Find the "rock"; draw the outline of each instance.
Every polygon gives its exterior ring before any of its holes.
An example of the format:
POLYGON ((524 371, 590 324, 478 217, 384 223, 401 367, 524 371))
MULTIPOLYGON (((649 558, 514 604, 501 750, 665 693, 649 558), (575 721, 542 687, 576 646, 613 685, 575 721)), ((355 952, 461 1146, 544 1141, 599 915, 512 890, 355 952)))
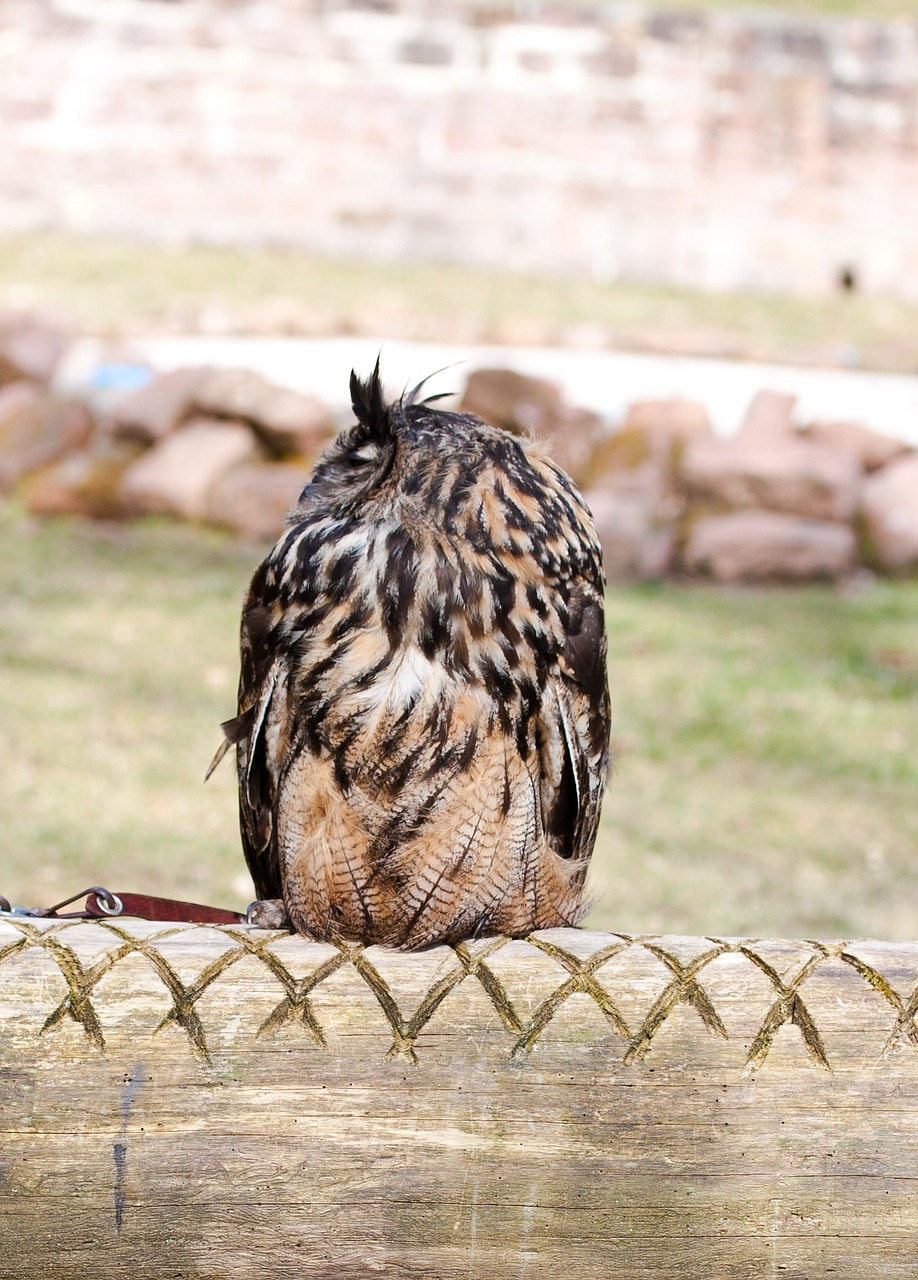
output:
POLYGON ((610 581, 650 580, 664 576, 671 567, 675 546, 675 523, 652 497, 636 492, 628 493, 605 489, 590 489, 583 495, 592 513, 602 547, 605 572, 610 581))
POLYGON ((695 440, 686 447, 680 463, 680 475, 687 495, 692 499, 729 507, 757 507, 807 516, 816 519, 843 521, 851 519, 858 503, 861 479, 860 463, 853 453, 790 437, 767 436, 757 433, 727 439, 713 438, 695 440))
POLYGON ((13 464, 7 461, 8 455, 17 454, 30 447, 40 434, 48 398, 33 384, 23 381, 18 381, 0 388, 0 472, 13 464))
POLYGON ((769 439, 789 433, 792 428, 792 417, 796 399, 795 395, 765 390, 761 390, 753 397, 740 428, 740 434, 746 437, 763 437, 769 439))
POLYGON ((27 507, 34 515, 76 515, 97 518, 117 518, 126 514, 120 490, 123 476, 129 466, 137 460, 141 446, 133 442, 116 440, 106 435, 98 435, 88 447, 67 455, 51 466, 36 473, 29 481, 26 496, 27 507))
POLYGON ((67 346, 69 338, 65 331, 50 319, 31 313, 7 313, 0 316, 0 383, 24 379, 44 384, 49 383, 56 367, 67 346))
POLYGON ((903 442, 882 434, 856 422, 826 421, 811 423, 802 434, 803 439, 827 446, 852 452, 858 457, 864 470, 870 472, 881 469, 897 458, 910 452, 909 446, 903 442))
POLYGON ((702 405, 689 401, 638 401, 630 406, 622 428, 610 434, 605 432, 594 444, 584 478, 587 487, 604 489, 610 486, 620 493, 655 493, 660 501, 670 498, 676 493, 675 472, 676 461, 688 440, 710 435, 711 428, 707 413, 702 405))
POLYGON ((623 426, 623 432, 636 432, 654 436, 662 435, 671 441, 684 444, 696 438, 711 436, 712 430, 709 416, 704 404, 689 400, 673 399, 640 401, 630 404, 623 426))
POLYGON ((865 559, 873 566, 889 572, 913 572, 918 570, 918 454, 909 454, 865 479, 860 512, 860 523, 863 535, 865 559))
POLYGON ((222 475, 233 467, 256 458, 259 452, 257 439, 249 426, 196 417, 165 437, 131 466, 124 473, 119 495, 127 510, 133 514, 148 513, 169 513, 197 519, 206 517, 209 489, 222 475))
POLYGON ((546 437, 544 441, 550 457, 559 466, 581 487, 588 485, 593 474, 593 460, 597 448, 606 437, 607 433, 605 425, 599 416, 585 409, 572 407, 566 410, 564 420, 558 424, 554 434, 546 437))
POLYGON ((153 444, 171 432, 193 412, 196 392, 210 371, 206 366, 179 369, 158 375, 145 386, 131 392, 122 398, 112 413, 113 432, 117 437, 153 444))
POLYGON ((639 401, 630 406, 621 429, 605 436, 595 447, 590 466, 590 483, 601 487, 611 482, 619 490, 637 488, 645 492, 653 486, 661 498, 675 492, 675 470, 677 460, 688 441, 711 436, 711 424, 704 406, 692 401, 671 400, 667 401, 639 401))
POLYGON ((594 451, 587 501, 593 513, 602 546, 606 573, 610 580, 646 580, 662 577, 671 568, 676 542, 676 522, 684 504, 675 484, 673 459, 678 446, 659 415, 649 411, 645 417, 640 409, 624 428, 603 440, 594 451))
POLYGON ((334 435, 334 421, 330 409, 316 398, 274 385, 255 372, 241 369, 212 369, 196 389, 194 400, 197 408, 205 415, 241 419, 251 424, 263 440, 276 452, 282 455, 310 455, 319 450, 334 435))
POLYGON ((0 387, 0 493, 10 490, 22 476, 52 462, 67 452, 83 445, 92 433, 93 423, 88 411, 81 405, 57 399, 29 381, 16 381, 0 387))
POLYGON ((305 461, 301 464, 289 463, 246 463, 226 472, 215 481, 207 496, 206 517, 209 521, 227 528, 252 541, 267 541, 276 539, 284 529, 286 518, 310 478, 310 467, 305 461))
POLYGON ((462 411, 477 415, 490 424, 518 434, 538 436, 550 435, 563 416, 564 404, 560 387, 552 381, 521 374, 511 369, 485 368, 473 371, 468 379, 460 407, 462 411))
POLYGON ((521 374, 513 370, 495 368, 475 370, 469 377, 460 407, 463 412, 472 413, 489 423, 518 435, 532 436, 544 442, 553 460, 582 485, 589 483, 592 475, 594 450, 606 434, 602 419, 588 410, 567 404, 558 385, 550 381, 521 374))
POLYGON ((666 437, 637 429, 627 429, 603 440, 596 449, 591 462, 588 489, 593 496, 603 495, 629 507, 638 506, 666 513, 673 520, 684 505, 674 483, 673 454, 671 443, 666 437))
POLYGON ((748 510, 699 519, 691 526, 681 559, 688 572, 704 572, 723 582, 764 580, 794 581, 818 578, 835 578, 849 572, 855 566, 856 540, 852 527, 846 525, 758 510, 748 510))

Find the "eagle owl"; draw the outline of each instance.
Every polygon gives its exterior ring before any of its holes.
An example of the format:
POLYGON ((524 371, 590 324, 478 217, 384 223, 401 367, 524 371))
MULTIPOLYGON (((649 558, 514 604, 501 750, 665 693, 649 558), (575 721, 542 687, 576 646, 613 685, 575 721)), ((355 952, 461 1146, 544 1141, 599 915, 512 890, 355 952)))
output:
POLYGON ((347 939, 411 949, 488 934, 524 935, 533 929, 577 923, 608 768, 609 725, 601 554, 589 512, 572 481, 537 447, 468 415, 439 410, 415 391, 387 404, 377 369, 366 383, 350 377, 355 423, 322 456, 278 543, 253 576, 242 614, 239 715, 224 726, 226 742, 237 746, 242 842, 259 898, 275 900, 300 933, 316 939, 347 939))

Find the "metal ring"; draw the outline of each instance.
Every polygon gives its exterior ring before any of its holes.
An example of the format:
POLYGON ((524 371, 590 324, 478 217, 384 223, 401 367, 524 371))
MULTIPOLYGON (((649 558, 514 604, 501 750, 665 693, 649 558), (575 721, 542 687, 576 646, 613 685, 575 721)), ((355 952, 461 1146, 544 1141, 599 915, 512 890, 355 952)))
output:
POLYGON ((109 891, 96 889, 92 892, 94 892, 98 909, 104 914, 108 916, 117 916, 123 913, 123 904, 120 898, 115 894, 109 891))

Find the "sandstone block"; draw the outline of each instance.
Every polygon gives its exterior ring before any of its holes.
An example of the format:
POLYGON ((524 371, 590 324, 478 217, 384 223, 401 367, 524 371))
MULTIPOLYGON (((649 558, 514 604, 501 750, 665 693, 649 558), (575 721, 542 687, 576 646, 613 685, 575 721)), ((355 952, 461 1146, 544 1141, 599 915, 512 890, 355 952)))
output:
POLYGON ((560 387, 551 381, 521 374, 513 370, 496 368, 475 370, 469 377, 460 408, 514 434, 532 436, 545 442, 553 459, 580 485, 588 484, 592 478, 594 452, 606 433, 602 420, 590 411, 570 405, 564 400, 560 387))
POLYGON ((141 446, 133 442, 112 439, 105 434, 95 438, 88 447, 69 454, 50 466, 37 472, 29 481, 26 496, 27 507, 35 515, 75 515, 106 519, 117 518, 126 514, 120 490, 123 476, 129 466, 137 460, 141 446))
POLYGON ((242 369, 213 369, 208 372, 196 389, 194 399, 198 410, 209 416, 241 419, 251 424, 262 439, 277 453, 284 455, 299 455, 316 453, 334 435, 335 427, 332 412, 319 399, 274 385, 257 373, 242 369))
POLYGON ((829 421, 818 421, 809 425, 802 434, 802 438, 809 441, 853 453, 858 457, 864 470, 869 473, 881 469, 897 458, 911 452, 907 444, 855 422, 829 421))
POLYGON ((711 427, 706 409, 699 403, 683 400, 638 401, 630 406, 622 428, 597 440, 590 459, 587 480, 591 488, 612 489, 617 493, 640 493, 660 501, 671 501, 677 489, 675 481, 677 460, 688 440, 710 437, 711 427))
POLYGON ((254 460, 259 452, 257 439, 250 428, 242 424, 195 418, 168 435, 128 468, 123 477, 119 495, 127 510, 133 513, 168 513, 201 520, 206 516, 208 494, 212 485, 227 471, 243 462, 254 460))
POLYGON ((705 406, 698 402, 680 399, 638 401, 630 405, 623 426, 623 432, 632 431, 654 436, 661 435, 672 441, 683 444, 697 438, 710 436, 712 431, 709 415, 705 406))
POLYGON ((45 409, 47 405, 47 397, 34 385, 25 381, 16 381, 0 388, 0 448, 4 453, 12 447, 22 447, 35 439, 40 431, 45 409))
POLYGON ((0 383, 22 379, 48 384, 67 345, 68 337, 64 330, 52 320, 33 313, 7 313, 0 316, 0 383))
POLYGON ((858 502, 861 480, 860 464, 853 453, 794 438, 743 434, 729 439, 712 438, 696 440, 687 446, 680 462, 681 479, 689 498, 730 507, 762 508, 807 516, 814 519, 845 521, 852 517, 858 502))
POLYGON ((793 410, 796 402, 795 395, 766 390, 761 390, 753 397, 740 428, 741 435, 771 438, 784 435, 791 431, 793 410))
POLYGON ((864 485, 860 516, 866 544, 865 557, 878 568, 894 572, 918 571, 918 454, 911 454, 898 460, 867 478, 864 485))
POLYGON ((852 528, 846 525, 758 510, 748 510, 699 519, 691 528, 683 552, 683 564, 688 571, 706 573, 723 582, 766 580, 791 581, 839 577, 855 567, 856 539, 852 528))
POLYGON ((545 443, 552 459, 581 487, 589 484, 593 474, 595 452, 607 435, 605 425, 599 416, 585 409, 569 407, 555 429, 554 433, 545 437, 545 443))
POLYGON ((474 414, 491 424, 517 434, 530 434, 536 436, 551 434, 563 412, 563 399, 560 387, 556 383, 502 368, 486 368, 473 371, 469 376, 461 404, 462 411, 474 414))
POLYGON ((651 580, 664 576, 671 568, 675 546, 675 522, 662 511, 656 501, 646 494, 619 492, 607 489, 590 489, 584 496, 592 513, 602 547, 606 576, 611 581, 651 580))
POLYGON ((193 412, 196 392, 209 371, 206 367, 180 368, 157 376, 145 386, 131 392, 120 401, 113 412, 113 433, 118 437, 153 444, 171 432, 193 412))
POLYGON ((590 490, 607 492, 622 496, 636 496, 659 503, 670 500, 674 492, 673 477, 670 454, 667 448, 646 448, 647 440, 629 433, 621 433, 600 443, 594 453, 588 477, 590 490))
POLYGON ((50 463, 69 451, 83 445, 89 438, 93 429, 92 418, 82 405, 56 399, 31 382, 18 381, 0 387, 0 492, 8 491, 24 475, 50 463))
POLYGON ((207 496, 206 517, 211 522, 230 529, 252 541, 274 541, 283 530, 289 513, 309 479, 309 467, 304 463, 245 463, 226 472, 215 481, 207 496))

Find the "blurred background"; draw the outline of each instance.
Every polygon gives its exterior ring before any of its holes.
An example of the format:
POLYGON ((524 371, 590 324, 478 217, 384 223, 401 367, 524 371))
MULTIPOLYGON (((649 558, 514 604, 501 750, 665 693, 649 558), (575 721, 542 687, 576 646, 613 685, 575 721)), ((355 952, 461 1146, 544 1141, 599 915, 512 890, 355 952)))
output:
POLYGON ((5 828, 0 894, 43 906, 91 883, 243 907, 252 894, 239 846, 231 765, 200 781, 234 705, 241 596, 322 447, 348 419, 347 374, 381 361, 393 392, 439 369, 431 387, 507 429, 545 437, 591 502, 605 549, 616 765, 594 861, 590 925, 627 932, 916 937, 918 910, 918 0, 818 0, 751 7, 726 0, 649 4, 592 0, 0 0, 0 812, 5 828))

